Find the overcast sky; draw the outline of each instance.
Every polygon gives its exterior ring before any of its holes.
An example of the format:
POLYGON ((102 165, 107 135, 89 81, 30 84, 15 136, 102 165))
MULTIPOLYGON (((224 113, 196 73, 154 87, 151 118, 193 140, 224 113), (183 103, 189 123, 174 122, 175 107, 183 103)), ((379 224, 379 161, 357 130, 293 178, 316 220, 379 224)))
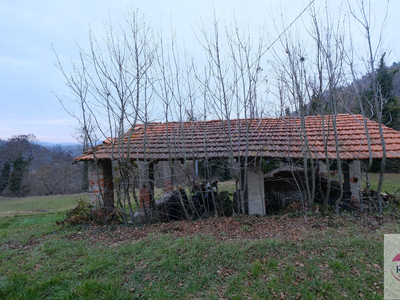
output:
MULTIPOLYGON (((89 26, 100 37, 103 30, 103 21, 110 18, 114 23, 122 22, 128 6, 131 5, 145 15, 147 20, 151 19, 153 23, 160 24, 161 16, 168 28, 171 19, 179 40, 184 39, 187 45, 194 44, 195 40, 192 29, 202 19, 212 18, 213 8, 229 22, 234 12, 238 20, 249 23, 254 32, 266 22, 272 28, 271 20, 279 16, 278 11, 282 11, 289 24, 309 2, 296 0, 287 1, 235 0, 201 0, 183 1, 173 0, 165 1, 145 0, 137 1, 71 0, 67 1, 55 0, 16 0, 12 1, 2 0, 0 4, 0 138, 5 139, 15 135, 33 133, 41 142, 76 142, 73 136, 76 131, 77 122, 65 112, 54 93, 63 98, 70 93, 65 86, 60 72, 55 65, 55 55, 52 49, 52 45, 63 62, 76 59, 77 55, 76 44, 87 46, 89 26)), ((398 34, 398 21, 396 17, 400 12, 400 0, 390 2, 390 18, 387 30, 386 41, 394 47, 387 64, 400 60, 394 49, 400 49, 398 34)), ((383 0, 373 2, 380 3, 376 8, 375 20, 380 21, 383 17, 381 9, 383 0)), ((340 1, 328 1, 333 10, 338 7, 340 1)), ((66 103, 69 109, 74 109, 74 105, 66 103)), ((316 0, 317 5, 323 0, 316 0)))

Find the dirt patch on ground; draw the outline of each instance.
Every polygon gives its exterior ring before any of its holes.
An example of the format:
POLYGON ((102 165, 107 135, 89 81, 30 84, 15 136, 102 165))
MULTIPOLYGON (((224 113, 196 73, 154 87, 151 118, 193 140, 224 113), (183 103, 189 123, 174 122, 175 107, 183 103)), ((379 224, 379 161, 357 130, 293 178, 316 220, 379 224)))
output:
POLYGON ((332 237, 337 234, 339 237, 342 230, 346 230, 349 226, 355 226, 359 227, 358 233, 368 233, 387 225, 398 223, 398 219, 385 214, 381 215, 362 213, 364 214, 353 214, 339 215, 331 214, 327 215, 317 212, 307 216, 296 212, 296 208, 292 207, 288 207, 284 213, 280 215, 262 217, 241 215, 232 217, 225 217, 205 219, 192 222, 186 221, 173 222, 140 227, 118 226, 110 226, 106 227, 98 226, 89 226, 79 232, 70 235, 66 238, 73 240, 80 240, 87 239, 93 242, 99 242, 108 244, 115 246, 122 242, 139 240, 151 234, 169 234, 175 237, 179 237, 201 235, 210 235, 221 240, 254 239, 277 238, 287 240, 298 240, 305 239, 315 234, 329 230, 332 237))

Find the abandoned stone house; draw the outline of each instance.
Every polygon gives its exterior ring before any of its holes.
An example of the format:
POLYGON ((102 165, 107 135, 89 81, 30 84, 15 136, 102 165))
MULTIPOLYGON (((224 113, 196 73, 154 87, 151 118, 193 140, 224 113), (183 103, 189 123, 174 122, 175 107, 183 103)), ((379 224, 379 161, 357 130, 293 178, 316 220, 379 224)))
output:
MULTIPOLYGON (((264 177, 258 162, 261 158, 289 161, 299 161, 303 159, 305 136, 302 132, 300 119, 294 117, 266 118, 200 121, 159 123, 155 122, 144 125, 137 125, 121 137, 113 139, 109 138, 103 144, 93 147, 74 160, 77 161, 89 161, 90 202, 113 205, 114 193, 112 162, 122 157, 136 162, 140 172, 140 208, 151 207, 154 186, 148 179, 151 175, 155 163, 164 170, 164 193, 171 192, 177 184, 173 174, 173 164, 177 162, 234 158, 240 166, 242 183, 245 188, 245 200, 248 205, 243 211, 252 214, 265 214, 268 189, 265 185, 264 177)), ((355 200, 359 200, 359 192, 361 180, 360 161, 367 160, 370 156, 374 159, 382 159, 382 146, 377 122, 367 120, 371 149, 369 149, 362 115, 340 114, 336 119, 338 154, 331 116, 325 116, 323 128, 321 116, 305 117, 305 129, 309 147, 308 155, 318 166, 320 173, 326 172, 325 160, 326 154, 333 162, 338 156, 345 162, 343 171, 345 192, 355 200), (323 147, 325 139, 327 148, 323 147)), ((385 126, 383 132, 388 158, 400 158, 400 132, 385 126)))

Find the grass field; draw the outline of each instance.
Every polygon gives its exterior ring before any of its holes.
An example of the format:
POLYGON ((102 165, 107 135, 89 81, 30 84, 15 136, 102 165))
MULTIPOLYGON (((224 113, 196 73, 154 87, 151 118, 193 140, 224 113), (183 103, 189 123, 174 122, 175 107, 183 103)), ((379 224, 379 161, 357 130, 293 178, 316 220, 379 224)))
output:
MULTIPOLYGON (((310 215, 315 220, 337 219, 340 226, 312 227, 302 230, 301 238, 282 238, 283 229, 271 229, 269 234, 252 239, 223 239, 226 229, 220 227, 217 236, 204 232, 190 236, 176 236, 171 233, 155 233, 142 238, 122 239, 121 230, 141 230, 145 228, 107 227, 97 227, 85 225, 61 227, 55 223, 65 218, 65 211, 75 206, 77 198, 85 198, 85 195, 18 198, 0 198, 0 299, 345 299, 383 299, 383 233, 400 233, 399 222, 384 223, 375 220, 376 227, 368 227, 369 223, 362 224, 347 221, 360 219, 351 215, 310 215)), ((283 217, 279 215, 245 220, 239 231, 255 230, 252 224, 283 217)), ((386 174, 386 180, 383 190, 390 192, 396 191, 400 181, 399 175, 386 174)), ((233 191, 232 183, 220 183, 219 189, 233 191)), ((294 215, 287 220, 294 223, 305 218, 294 215)), ((201 223, 195 222, 187 226, 201 226, 201 223)), ((373 175, 372 180, 377 181, 377 176, 373 175)))
MULTIPOLYGON (((391 194, 395 193, 395 192, 400 190, 400 174, 391 174, 387 173, 389 174, 384 174, 384 179, 382 188, 382 192, 387 192, 391 194)), ((370 176, 371 187, 373 190, 377 190, 379 179, 379 174, 375 173, 371 173, 370 176)), ((364 174, 363 179, 365 181, 365 176, 364 174)), ((365 183, 361 184, 365 187, 365 183)))
MULTIPOLYGON (((222 240, 204 233, 193 236, 176 237, 168 233, 152 234, 144 238, 118 241, 120 227, 58 226, 55 222, 65 217, 64 210, 74 205, 75 197, 48 197, 17 200, 14 206, 9 203, 13 201, 1 199, 0 232, 0 299, 344 299, 382 299, 383 281, 383 233, 399 233, 400 228, 397 224, 383 225, 371 231, 356 225, 344 225, 339 229, 328 227, 322 230, 305 231, 302 239, 292 239, 279 238, 279 232, 273 231, 265 237, 253 240, 243 239, 222 240), (42 208, 53 211, 41 212, 42 208), (15 213, 19 208, 22 213, 15 213)), ((244 225, 241 230, 251 230, 251 225, 244 225)), ((225 234, 222 227, 220 235, 225 234)), ((256 220, 261 223, 263 217, 256 220)))
POLYGON ((41 196, 35 196, 23 198, 14 198, 0 197, 0 215, 8 214, 21 213, 41 212, 64 211, 73 208, 77 204, 76 200, 81 198, 87 200, 88 200, 87 194, 74 194, 76 195, 71 195, 41 196))
POLYGON ((353 299, 382 299, 382 262, 383 258, 382 231, 399 232, 399 227, 386 228, 368 234, 355 227, 344 228, 339 238, 333 229, 311 235, 307 239, 290 241, 273 237, 267 239, 222 241, 206 235, 176 238, 168 234, 152 235, 140 240, 134 240, 117 243, 105 243, 104 238, 118 233, 118 228, 97 228, 101 234, 96 242, 85 238, 86 227, 59 228, 54 222, 64 216, 58 212, 0 217, 0 299, 191 299, 342 299, 346 297, 353 299))

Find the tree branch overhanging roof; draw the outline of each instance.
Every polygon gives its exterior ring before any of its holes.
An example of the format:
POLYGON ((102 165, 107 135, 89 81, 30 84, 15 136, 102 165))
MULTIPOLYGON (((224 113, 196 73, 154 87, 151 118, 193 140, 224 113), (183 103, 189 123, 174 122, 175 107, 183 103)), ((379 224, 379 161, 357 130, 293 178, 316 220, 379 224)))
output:
MULTIPOLYGON (((145 125, 138 125, 119 139, 106 139, 103 144, 93 147, 74 160, 76 161, 109 160, 124 156, 126 159, 128 148, 130 158, 134 160, 180 160, 184 159, 193 160, 239 157, 247 156, 251 158, 257 157, 285 159, 285 158, 298 159, 303 157, 302 144, 304 140, 300 125, 300 119, 295 117, 284 117, 280 118, 264 118, 221 120, 176 122, 162 123, 149 123, 145 125)), ((340 158, 346 160, 357 160, 368 159, 369 155, 366 133, 364 128, 362 115, 339 114, 336 119, 339 145, 340 158)), ((321 116, 310 116, 305 118, 305 125, 312 158, 325 159, 325 154, 321 116)), ((400 158, 400 132, 383 125, 383 131, 387 152, 387 158, 400 158)), ((367 120, 368 129, 371 142, 372 158, 377 159, 382 158, 382 149, 377 122, 367 120)), ((332 116, 328 115, 324 117, 325 135, 327 142, 328 158, 337 159, 332 116)))

